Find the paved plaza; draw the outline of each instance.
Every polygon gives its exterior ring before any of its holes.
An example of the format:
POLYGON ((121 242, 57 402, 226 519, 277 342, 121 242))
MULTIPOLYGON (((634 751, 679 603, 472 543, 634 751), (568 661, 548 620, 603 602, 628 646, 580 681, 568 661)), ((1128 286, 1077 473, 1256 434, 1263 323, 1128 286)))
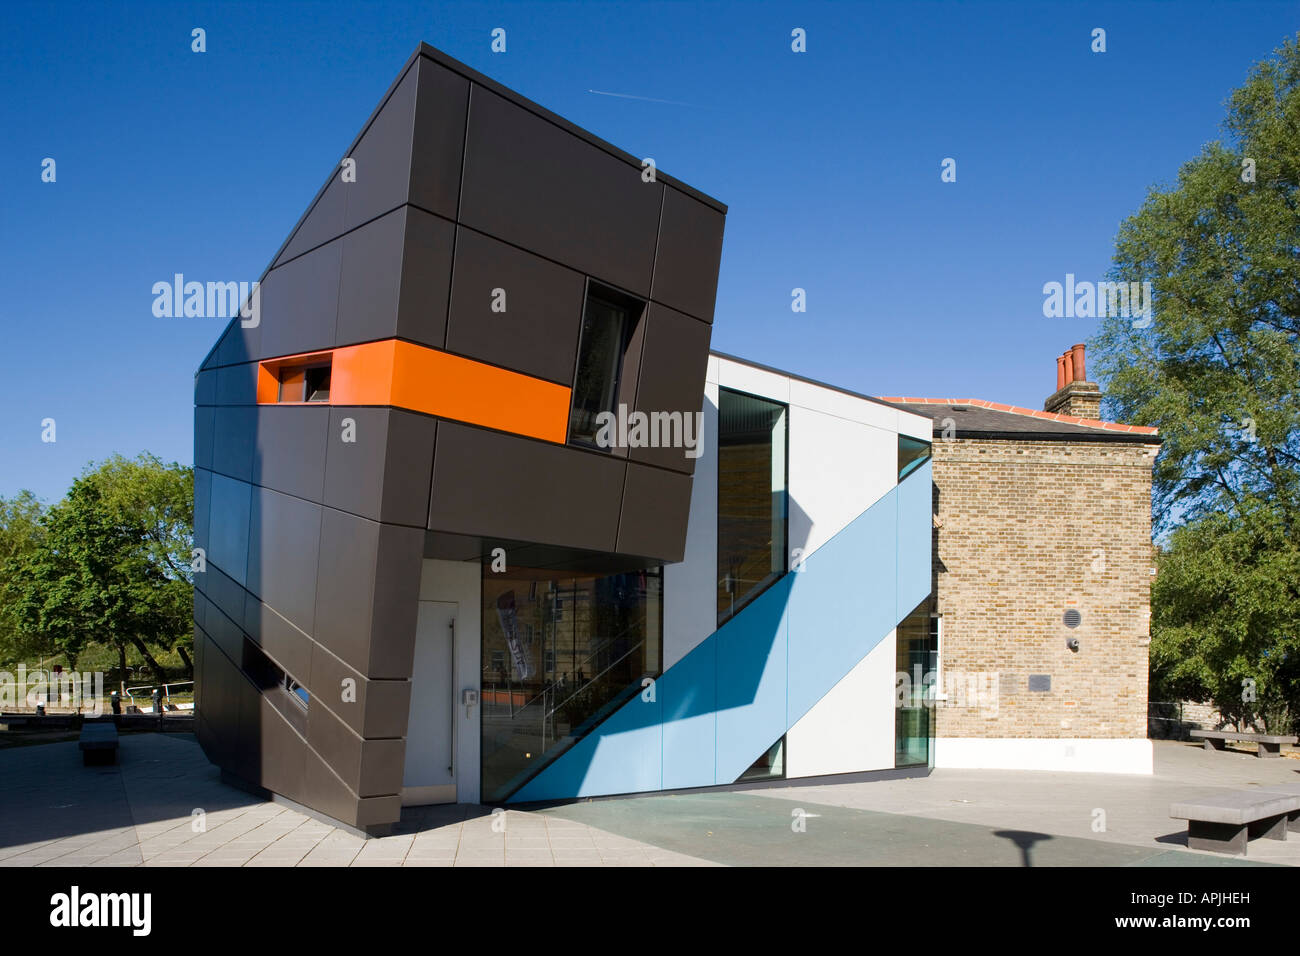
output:
POLYGON ((288 807, 228 787, 189 734, 123 734, 118 766, 83 768, 75 741, 0 749, 0 866, 567 866, 796 865, 1164 866, 1300 865, 1300 839, 1250 842, 1248 859, 1187 851, 1183 823, 1167 818, 1170 802, 1194 793, 1300 781, 1300 760, 1207 752, 1185 743, 1157 742, 1154 776, 941 770, 928 777, 862 783, 612 799, 506 811, 465 805, 408 809, 393 835, 367 840, 288 807))

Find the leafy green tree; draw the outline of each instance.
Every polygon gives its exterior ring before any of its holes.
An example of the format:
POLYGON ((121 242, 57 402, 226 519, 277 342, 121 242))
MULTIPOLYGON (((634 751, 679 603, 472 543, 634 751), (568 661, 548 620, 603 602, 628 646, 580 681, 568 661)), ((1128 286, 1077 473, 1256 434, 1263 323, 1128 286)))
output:
POLYGON ((1238 724, 1262 720, 1272 730, 1282 729, 1300 713, 1300 546, 1268 509, 1256 509, 1244 521, 1225 514, 1208 516, 1175 529, 1153 588, 1151 679, 1153 699, 1213 699, 1223 717, 1238 724))
POLYGON ((1224 129, 1229 142, 1213 141, 1180 170, 1176 187, 1152 189, 1140 210, 1122 224, 1110 278, 1124 282, 1151 281, 1156 309, 1149 328, 1121 316, 1105 319, 1092 347, 1107 387, 1106 410, 1118 420, 1159 426, 1164 443, 1154 470, 1153 519, 1164 532, 1183 520, 1222 511, 1241 516, 1249 507, 1270 507, 1293 530, 1300 501, 1300 343, 1300 34, 1254 68, 1245 85, 1230 95, 1224 129))
POLYGON ((168 677, 149 647, 177 648, 188 667, 184 646, 191 638, 192 584, 189 575, 189 529, 192 522, 192 470, 176 465, 167 466, 144 454, 133 461, 115 457, 77 478, 64 500, 48 510, 42 519, 40 544, 6 564, 9 610, 25 631, 39 636, 46 646, 75 658, 92 640, 117 648, 120 667, 125 671, 127 646, 135 648, 161 681, 168 677))
POLYGON ((30 491, 23 491, 11 499, 0 498, 0 662, 7 662, 37 655, 41 651, 38 638, 24 628, 13 612, 10 598, 11 579, 4 570, 12 563, 29 554, 40 545, 43 533, 41 522, 44 510, 39 500, 30 491))
POLYGON ((1105 410, 1118 420, 1159 427, 1163 442, 1153 473, 1153 527, 1169 537, 1152 595, 1152 693, 1213 700, 1230 720, 1264 716, 1272 726, 1300 718, 1297 696, 1297 583, 1296 536, 1300 531, 1300 33, 1252 69, 1245 84, 1229 96, 1222 136, 1181 167, 1175 186, 1151 188, 1140 210, 1121 224, 1110 278, 1115 282, 1151 282, 1154 322, 1115 315, 1104 319, 1091 347, 1106 388, 1105 410))

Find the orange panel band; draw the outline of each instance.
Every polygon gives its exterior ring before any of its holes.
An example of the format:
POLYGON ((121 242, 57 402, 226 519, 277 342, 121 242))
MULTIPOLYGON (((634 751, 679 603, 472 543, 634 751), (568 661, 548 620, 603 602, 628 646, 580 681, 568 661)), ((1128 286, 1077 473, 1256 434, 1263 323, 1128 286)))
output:
POLYGON ((571 398, 571 388, 416 344, 393 339, 267 360, 259 364, 258 404, 276 403, 280 367, 311 364, 330 359, 330 406, 391 406, 559 443, 565 442, 571 398))

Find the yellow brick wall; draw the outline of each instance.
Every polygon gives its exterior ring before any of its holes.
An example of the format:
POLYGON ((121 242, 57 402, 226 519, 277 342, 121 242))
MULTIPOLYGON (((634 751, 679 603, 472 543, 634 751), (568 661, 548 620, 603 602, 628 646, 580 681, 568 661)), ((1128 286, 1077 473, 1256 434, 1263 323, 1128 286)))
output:
POLYGON ((997 674, 996 707, 985 700, 965 700, 977 706, 938 706, 936 732, 939 737, 1146 738, 1150 586, 1151 582, 1150 494, 1154 444, 938 439, 933 445, 933 471, 936 488, 935 583, 938 611, 943 615, 942 670, 948 677, 997 674), (1050 675, 1050 692, 1029 692, 1029 675, 1050 675), (1071 605, 1082 615, 1079 627, 1070 630, 1062 618, 1071 605), (1068 637, 1080 639, 1077 654, 1066 647, 1068 637))

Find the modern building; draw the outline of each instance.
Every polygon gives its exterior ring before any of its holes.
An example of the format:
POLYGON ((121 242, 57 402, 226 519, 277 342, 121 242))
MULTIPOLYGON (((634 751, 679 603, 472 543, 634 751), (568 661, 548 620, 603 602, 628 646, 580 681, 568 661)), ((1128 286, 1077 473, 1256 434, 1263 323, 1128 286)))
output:
POLYGON ((1040 411, 973 399, 890 398, 902 408, 929 416, 934 426, 933 475, 935 490, 933 639, 938 648, 936 767, 1152 773, 1152 744, 1147 738, 1147 709, 1150 588, 1153 571, 1150 512, 1152 469, 1160 441, 1155 429, 1101 421, 1099 385, 1086 381, 1085 348, 1080 343, 1057 359, 1057 388, 1040 411))
POLYGON ((204 751, 227 775, 355 827, 378 832, 397 820, 403 805, 443 802, 521 802, 927 767, 935 755, 922 682, 901 686, 895 673, 931 670, 931 416, 708 351, 726 207, 425 45, 416 51, 260 280, 260 306, 232 321, 195 376, 195 539, 207 562, 195 585, 197 729, 204 751))

